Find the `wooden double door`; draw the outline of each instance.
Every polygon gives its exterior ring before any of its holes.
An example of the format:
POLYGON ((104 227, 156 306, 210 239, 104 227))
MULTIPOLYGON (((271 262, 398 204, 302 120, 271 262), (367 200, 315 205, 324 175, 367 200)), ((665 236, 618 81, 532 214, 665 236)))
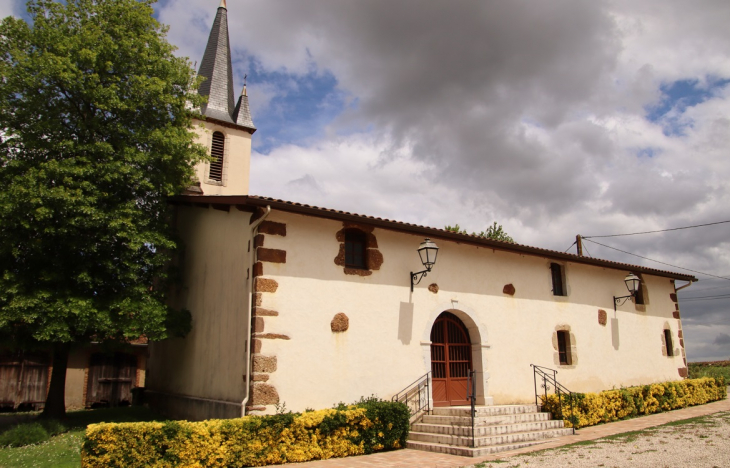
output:
POLYGON ((471 344, 468 332, 462 321, 452 313, 444 312, 436 319, 431 332, 431 358, 432 380, 433 389, 432 394, 434 406, 457 406, 470 404, 468 397, 472 364, 471 344))
POLYGON ((136 381, 137 357, 133 355, 122 353, 107 354, 103 353, 94 353, 90 359, 86 403, 87 407, 112 407, 129 405, 132 401, 132 389, 136 381))
POLYGON ((16 409, 39 409, 43 407, 46 399, 50 364, 50 359, 48 353, 27 353, 20 352, 0 355, 0 407, 16 409))

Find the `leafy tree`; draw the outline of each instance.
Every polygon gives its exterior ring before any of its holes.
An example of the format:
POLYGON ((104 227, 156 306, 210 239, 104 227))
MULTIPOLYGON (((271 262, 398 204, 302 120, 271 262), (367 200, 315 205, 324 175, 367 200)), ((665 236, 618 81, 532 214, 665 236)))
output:
POLYGON ((152 0, 32 0, 27 4, 33 25, 9 16, 0 22, 0 334, 0 339, 19 347, 44 346, 53 350, 53 370, 44 415, 54 418, 65 415, 64 394, 67 359, 71 346, 93 342, 125 342, 143 336, 154 340, 189 331, 189 313, 168 308, 165 293, 171 274, 166 267, 177 246, 165 198, 180 192, 192 180, 194 163, 205 157, 205 149, 193 143, 191 108, 200 106, 200 97, 189 91, 194 74, 187 60, 173 56, 174 47, 165 40, 166 29, 153 18, 152 0))
MULTIPOLYGON (((479 233, 473 232, 472 235, 483 237, 490 239, 513 243, 515 242, 512 237, 507 234, 503 229, 502 225, 498 225, 496 221, 488 229, 479 233)), ((460 234, 467 234, 467 231, 462 229, 458 223, 453 226, 448 225, 443 229, 460 234)))

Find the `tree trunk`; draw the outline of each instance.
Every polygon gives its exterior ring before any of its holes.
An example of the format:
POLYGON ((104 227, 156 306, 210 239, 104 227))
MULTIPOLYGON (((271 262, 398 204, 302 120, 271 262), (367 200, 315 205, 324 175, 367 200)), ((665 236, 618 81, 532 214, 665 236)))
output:
POLYGON ((41 415, 42 418, 49 419, 61 419, 66 416, 65 403, 65 387, 68 359, 71 345, 68 343, 55 343, 53 349, 53 358, 51 379, 48 393, 44 409, 41 415))

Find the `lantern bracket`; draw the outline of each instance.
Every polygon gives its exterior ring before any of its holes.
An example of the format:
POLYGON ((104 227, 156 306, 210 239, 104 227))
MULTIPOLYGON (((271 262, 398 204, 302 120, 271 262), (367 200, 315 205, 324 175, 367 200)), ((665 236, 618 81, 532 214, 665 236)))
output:
POLYGON ((414 290, 414 285, 415 285, 419 284, 423 277, 427 276, 427 274, 430 270, 427 269, 416 273, 412 272, 410 273, 411 277, 411 292, 415 291, 414 290))

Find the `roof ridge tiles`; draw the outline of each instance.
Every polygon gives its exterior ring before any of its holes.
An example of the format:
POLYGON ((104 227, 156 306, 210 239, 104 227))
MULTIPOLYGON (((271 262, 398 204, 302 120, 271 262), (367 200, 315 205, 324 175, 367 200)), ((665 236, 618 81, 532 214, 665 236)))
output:
POLYGON ((575 254, 522 244, 492 239, 471 234, 463 234, 438 228, 384 218, 380 218, 316 206, 255 195, 235 196, 182 195, 174 198, 173 203, 177 201, 189 203, 206 204, 212 203, 211 199, 218 203, 241 204, 241 199, 254 201, 276 203, 285 205, 277 208, 285 210, 287 206, 306 208, 310 215, 317 215, 308 211, 321 212, 322 215, 342 215, 376 222, 385 228, 390 227, 409 227, 415 230, 425 231, 421 234, 443 234, 451 238, 458 238, 483 244, 490 244, 510 250, 549 256, 576 262, 650 273, 686 281, 698 281, 694 276, 675 272, 597 258, 579 256, 575 254))

